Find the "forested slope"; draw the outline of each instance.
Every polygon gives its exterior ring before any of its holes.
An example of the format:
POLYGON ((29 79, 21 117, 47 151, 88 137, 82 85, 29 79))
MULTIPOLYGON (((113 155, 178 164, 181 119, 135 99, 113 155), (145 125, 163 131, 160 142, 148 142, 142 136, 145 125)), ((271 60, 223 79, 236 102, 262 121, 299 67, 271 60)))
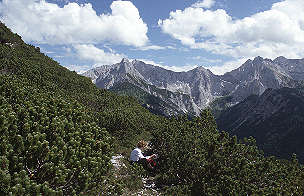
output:
POLYGON ((40 53, 39 48, 25 44, 18 35, 11 33, 4 25, 0 23, 0 140, 0 195, 35 195, 39 194, 48 195, 78 195, 82 193, 86 195, 121 195, 127 186, 113 176, 110 161, 111 156, 115 153, 131 149, 139 138, 151 139, 153 151, 159 155, 159 167, 157 171, 156 181, 166 195, 207 195, 221 193, 225 195, 245 194, 275 194, 300 195, 304 193, 304 185, 303 166, 298 163, 295 157, 291 161, 279 160, 272 158, 265 158, 257 148, 252 139, 241 142, 225 133, 218 132, 213 118, 209 111, 204 111, 200 117, 190 121, 185 117, 168 119, 151 114, 132 98, 128 97, 121 97, 105 90, 97 89, 90 80, 66 69, 45 55, 40 53))
MULTIPOLYGON (((11 33, 2 23, 0 30, 5 38, 1 46, 0 55, 0 71, 6 75, 14 75, 18 79, 27 81, 30 86, 38 89, 42 92, 50 92, 56 96, 60 96, 70 101, 77 100, 97 116, 100 121, 98 125, 105 126, 115 135, 127 135, 131 132, 136 132, 138 135, 146 130, 151 130, 156 118, 144 109, 134 98, 117 96, 113 93, 96 87, 92 83, 87 77, 79 76, 76 72, 72 72, 61 66, 55 61, 41 53, 40 54, 40 49, 24 43, 18 35, 11 33), (142 117, 150 126, 144 126, 141 122, 142 117), (118 126, 121 121, 125 121, 129 122, 118 126), (108 121, 112 121, 112 123, 108 123, 108 121), (129 118, 124 119, 126 116, 129 118)), ((127 141, 128 144, 132 145, 134 143, 127 141)), ((124 138, 124 140, 132 139, 134 138, 124 138)))
POLYGON ((15 196, 33 192, 66 194, 93 191, 100 191, 104 194, 111 191, 118 192, 122 189, 116 190, 115 178, 111 180, 111 172, 110 159, 115 149, 122 150, 135 145, 138 138, 148 138, 150 130, 154 129, 156 117, 151 114, 137 103, 132 97, 121 97, 105 90, 100 90, 87 78, 70 71, 40 52, 40 49, 24 43, 18 35, 12 33, 4 24, 0 24, 0 49, 1 113, 1 166, 1 193, 7 194, 11 191, 15 196), (141 122, 144 117, 146 125, 141 122), (109 182, 104 182, 106 178, 109 182))

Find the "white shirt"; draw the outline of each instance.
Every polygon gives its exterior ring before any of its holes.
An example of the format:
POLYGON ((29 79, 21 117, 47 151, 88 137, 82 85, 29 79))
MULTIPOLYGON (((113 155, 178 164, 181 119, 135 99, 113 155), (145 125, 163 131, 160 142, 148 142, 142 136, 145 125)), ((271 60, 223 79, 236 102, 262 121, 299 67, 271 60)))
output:
POLYGON ((142 153, 142 152, 140 148, 135 148, 132 152, 131 151, 130 160, 135 162, 138 161, 140 161, 138 160, 144 158, 149 159, 150 157, 151 156, 147 156, 145 157, 142 153))

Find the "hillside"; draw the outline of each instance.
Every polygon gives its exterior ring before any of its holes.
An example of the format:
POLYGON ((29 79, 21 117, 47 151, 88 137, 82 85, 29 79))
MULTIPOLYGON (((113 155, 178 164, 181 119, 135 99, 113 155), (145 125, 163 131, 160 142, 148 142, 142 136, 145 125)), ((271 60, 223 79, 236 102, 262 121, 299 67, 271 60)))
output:
MULTIPOLYGON (((138 134, 150 129, 150 127, 144 127, 139 124, 138 127, 130 124, 136 124, 138 116, 145 116, 147 120, 155 121, 155 117, 151 115, 143 108, 133 98, 116 96, 115 94, 108 91, 96 88, 88 78, 80 76, 75 72, 72 72, 61 66, 50 58, 41 53, 39 48, 23 43, 19 36, 11 34, 12 39, 18 39, 19 44, 11 45, 10 41, 2 45, 1 56, 1 70, 8 75, 13 75, 19 79, 28 81, 29 85, 38 89, 44 92, 52 92, 54 95, 59 96, 72 101, 76 100, 87 107, 90 111, 98 113, 100 121, 100 126, 108 125, 106 121, 110 118, 120 119, 123 112, 130 117, 128 119, 130 122, 129 127, 105 127, 113 134, 125 134, 122 132, 133 131, 138 134)), ((151 126, 154 124, 150 121, 151 126)), ((128 140, 132 138, 124 138, 128 140)), ((2 24, 2 29, 5 29, 2 24)))
POLYGON ((274 155, 281 158, 291 158, 292 153, 296 153, 300 161, 304 162, 304 148, 303 144, 304 116, 303 112, 304 110, 304 96, 303 91, 298 89, 283 88, 281 89, 268 89, 260 96, 250 96, 242 102, 228 109, 221 114, 217 120, 217 123, 220 130, 227 130, 231 135, 236 135, 240 138, 252 136, 256 138, 258 146, 268 155, 274 155))
POLYGON ((1 43, 0 48, 0 63, 1 67, 0 82, 0 125, 1 129, 0 152, 0 195, 121 195, 125 193, 135 193, 136 189, 140 189, 141 172, 140 167, 134 167, 127 162, 128 153, 139 139, 146 139, 151 141, 152 152, 157 153, 159 157, 155 181, 161 192, 166 195, 208 195, 216 193, 227 195, 280 194, 293 195, 300 195, 304 193, 304 183, 303 166, 299 164, 295 156, 290 161, 264 157, 251 139, 244 141, 238 141, 236 137, 231 137, 226 133, 217 130, 214 118, 208 110, 202 112, 201 116, 190 121, 185 117, 167 119, 152 114, 145 109, 133 98, 122 96, 118 96, 106 90, 98 89, 89 79, 71 72, 40 52, 38 48, 25 43, 2 24, 0 24, 1 43), (125 157, 125 170, 117 174, 110 161, 111 155, 122 153, 125 157))
MULTIPOLYGON (((2 98, 1 106, 4 110, 8 107, 14 116, 10 117, 10 112, 1 111, 2 116, 1 125, 9 129, 14 125, 6 124, 8 119, 15 118, 12 123, 17 123, 16 135, 11 135, 4 131, 1 137, 1 155, 7 157, 0 159, 10 166, 2 171, 6 180, 4 188, 0 192, 12 191, 19 194, 24 194, 33 188, 31 187, 24 191, 23 189, 26 183, 36 182, 35 186, 37 190, 43 192, 41 182, 48 182, 50 186, 46 185, 48 191, 55 192, 60 187, 64 187, 64 181, 69 182, 69 178, 76 177, 72 172, 72 167, 66 165, 70 160, 64 155, 65 168, 71 170, 62 177, 58 176, 61 183, 55 184, 50 183, 55 178, 43 179, 39 177, 33 181, 27 177, 20 187, 17 181, 12 180, 25 177, 13 176, 15 172, 21 171, 23 176, 40 175, 30 171, 40 172, 34 167, 42 167, 40 159, 29 160, 24 157, 16 160, 14 156, 27 155, 34 152, 31 148, 53 148, 58 145, 53 140, 59 136, 52 130, 58 130, 61 134, 63 144, 69 149, 77 148, 85 145, 86 137, 95 144, 101 140, 92 160, 86 150, 86 159, 95 163, 100 162, 96 169, 100 168, 100 175, 104 177, 95 177, 101 180, 108 176, 110 182, 104 185, 101 182, 98 186, 113 187, 102 191, 113 191, 119 184, 110 185, 116 180, 111 177, 110 158, 114 151, 120 150, 121 152, 135 145, 139 138, 148 138, 151 130, 156 129, 154 121, 158 118, 143 108, 133 98, 117 96, 109 91, 97 89, 88 78, 81 76, 61 66, 50 58, 41 53, 38 48, 24 43, 18 35, 12 33, 1 22, 0 27, 1 42, 0 49, 0 75, 2 98), (28 141, 29 136, 23 132, 26 125, 27 133, 37 135, 40 142, 35 141, 32 147, 29 143, 17 154, 7 154, 11 148, 15 151, 18 146, 7 147, 10 142, 14 142, 17 135, 25 145, 28 141), (144 116, 148 125, 143 124, 141 120, 144 116), (29 162, 28 171, 25 165, 20 165, 29 162), (15 168, 16 161, 20 163, 18 168, 15 168), (111 133, 105 138, 101 135, 111 133), (10 181, 12 184, 11 189, 5 187, 9 187, 10 181), (69 140, 75 138, 75 142, 69 140)), ((79 194, 81 190, 91 190, 84 183, 81 188, 74 189, 74 184, 70 183, 65 185, 73 189, 79 194)), ((74 151, 73 160, 78 163, 84 156, 79 157, 78 151, 74 151)), ((98 182, 89 172, 94 172, 89 170, 84 173, 75 173, 79 175, 89 175, 92 180, 98 182)), ((58 165, 49 160, 50 164, 56 166, 53 171, 57 170, 58 165)), ((56 147, 55 153, 62 150, 56 147)), ((96 185, 93 189, 99 189, 96 185)), ((89 150, 93 147, 87 146, 89 150)), ((85 182, 91 184, 90 180, 85 182)))

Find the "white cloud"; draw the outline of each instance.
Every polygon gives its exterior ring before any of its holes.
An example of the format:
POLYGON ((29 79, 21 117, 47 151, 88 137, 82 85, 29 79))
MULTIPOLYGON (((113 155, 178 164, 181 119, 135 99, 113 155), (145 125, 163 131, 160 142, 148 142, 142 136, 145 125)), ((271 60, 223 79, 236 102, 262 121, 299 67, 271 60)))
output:
POLYGON ((65 67, 72 71, 74 71, 78 73, 79 74, 81 74, 93 68, 91 67, 93 66, 85 65, 69 65, 65 66, 65 67))
POLYGON ((195 56, 190 58, 193 60, 198 60, 209 63, 219 63, 223 61, 220 59, 209 59, 205 57, 201 56, 195 56))
POLYGON ((56 52, 50 51, 48 51, 44 49, 40 51, 44 52, 42 53, 49 54, 54 54, 56 52))
POLYGON ((239 59, 255 56, 262 56, 272 58, 283 55, 289 58, 300 58, 303 56, 304 32, 304 0, 285 0, 274 4, 270 10, 264 11, 242 19, 234 19, 224 10, 220 9, 213 11, 192 6, 182 11, 178 10, 170 13, 170 18, 163 20, 159 20, 158 23, 164 33, 171 35, 175 39, 180 40, 182 44, 193 48, 202 49, 214 53, 233 57, 239 59))
POLYGON ((244 58, 240 59, 226 62, 222 65, 206 67, 205 65, 205 68, 210 70, 213 74, 220 75, 226 74, 225 73, 233 70, 238 68, 248 60, 247 58, 244 58))
POLYGON ((171 46, 167 46, 168 49, 173 49, 173 50, 178 48, 171 46))
POLYGON ((203 1, 199 1, 192 5, 192 7, 201 8, 210 8, 215 4, 215 0, 201 0, 203 1))
POLYGON ((95 64, 103 65, 107 65, 117 63, 121 61, 121 59, 125 57, 124 55, 120 54, 112 53, 108 53, 103 50, 98 48, 91 44, 77 44, 79 45, 74 45, 74 49, 76 50, 76 54, 79 59, 84 60, 90 61, 94 63, 95 64))
POLYGON ((149 45, 147 46, 139 47, 132 50, 139 50, 143 51, 152 50, 159 50, 172 49, 176 49, 175 47, 171 46, 163 46, 153 45, 149 45))
POLYGON ((56 58, 64 58, 66 56, 58 55, 56 55, 52 57, 56 58))
POLYGON ((139 50, 143 51, 150 50, 162 50, 166 49, 166 47, 155 45, 148 45, 150 46, 145 46, 137 48, 134 50, 139 50))
POLYGON ((67 68, 72 71, 76 71, 79 75, 90 69, 104 65, 111 65, 120 62, 122 58, 125 58, 125 55, 121 54, 113 53, 116 52, 107 46, 105 47, 111 52, 106 52, 103 50, 98 48, 91 44, 75 44, 77 45, 73 45, 73 49, 70 48, 66 48, 67 53, 71 54, 81 60, 83 60, 89 62, 85 65, 75 65, 77 64, 66 65, 67 68))
POLYGON ((151 60, 145 59, 137 59, 144 62, 147 64, 150 64, 155 66, 162 67, 162 68, 176 72, 182 72, 191 70, 199 66, 193 65, 177 66, 172 66, 164 65, 160 63, 155 62, 151 60))
POLYGON ((72 53, 72 49, 69 47, 64 46, 64 47, 61 48, 67 53, 65 54, 71 54, 72 53))
POLYGON ((49 3, 44 0, 3 0, 0 4, 0 8, 1 20, 15 32, 21 35, 27 41, 33 41, 38 43, 57 44, 90 44, 102 43, 107 41, 120 44, 137 46, 144 46, 148 41, 147 33, 148 28, 141 18, 138 9, 129 1, 114 1, 111 5, 112 13, 98 15, 90 3, 85 4, 69 3, 61 7, 53 3, 49 3))
POLYGON ((184 72, 192 70, 196 68, 197 67, 199 66, 195 65, 191 65, 177 66, 166 66, 164 65, 160 67, 162 67, 162 68, 176 72, 184 72))
MULTIPOLYGON (((225 73, 233 70, 236 69, 246 62, 247 58, 241 58, 243 59, 234 60, 226 62, 222 65, 214 66, 202 66, 206 69, 209 69, 213 74, 217 75, 221 75, 225 74, 225 73)), ((147 64, 150 64, 155 66, 162 67, 162 68, 176 72, 184 72, 192 70, 200 66, 196 65, 191 65, 177 66, 173 66, 163 65, 162 63, 158 63, 151 60, 145 59, 137 59, 144 62, 147 64)), ((220 60, 214 60, 214 62, 218 62, 218 64, 220 60)), ((208 60, 208 59, 203 58, 203 59, 208 60)), ((254 58, 253 56, 252 59, 254 58)))

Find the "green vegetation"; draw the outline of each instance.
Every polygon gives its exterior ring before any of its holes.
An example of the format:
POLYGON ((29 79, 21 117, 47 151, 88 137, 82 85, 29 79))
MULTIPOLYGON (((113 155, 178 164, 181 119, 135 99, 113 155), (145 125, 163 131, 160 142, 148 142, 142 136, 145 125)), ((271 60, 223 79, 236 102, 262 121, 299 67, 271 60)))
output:
POLYGON ((217 131, 216 124, 209 110, 204 111, 201 116, 190 121, 185 117, 169 119, 151 114, 145 109, 133 98, 125 96, 117 96, 111 92, 99 89, 88 79, 68 70, 40 52, 39 48, 23 43, 20 37, 10 32, 4 25, 0 24, 0 151, 0 195, 99 195, 119 195, 126 191, 135 191, 141 187, 139 175, 144 175, 142 170, 132 166, 125 160, 126 170, 117 171, 111 166, 110 159, 113 154, 121 153, 127 157, 130 151, 139 139, 151 140, 153 151, 159 155, 159 168, 156 178, 164 193, 170 195, 185 195, 217 194, 230 195, 273 194, 300 195, 304 193, 304 185, 303 166, 298 163, 295 157, 290 161, 280 161, 273 158, 266 158, 258 150, 252 139, 245 140, 241 142, 225 133, 217 131))
POLYGON ((83 106, 76 102, 67 102, 62 98, 53 96, 51 93, 40 93, 35 89, 23 84, 21 86, 17 78, 13 77, 5 77, 1 76, 0 115, 0 125, 1 129, 0 144, 1 184, 0 193, 8 195, 10 192, 15 195, 35 194, 42 193, 47 195, 54 194, 60 195, 70 193, 79 194, 83 192, 92 194, 103 186, 106 176, 111 168, 109 161, 112 154, 111 144, 111 137, 105 129, 101 129, 96 123, 96 119, 89 115, 83 106))
POLYGON ((303 167, 299 165, 295 157, 290 161, 280 161, 272 157, 266 159, 256 146, 253 138, 245 139, 239 142, 235 136, 231 137, 225 132, 217 132, 215 121, 209 110, 203 111, 200 117, 190 121, 184 118, 180 118, 172 119, 166 126, 166 130, 160 133, 156 133, 153 143, 161 161, 160 175, 158 177, 158 183, 167 186, 167 191, 168 195, 202 195, 200 194, 211 195, 218 193, 225 195, 270 195, 274 194, 293 195, 302 195, 304 191, 303 176, 303 167))
POLYGON ((122 191, 121 187, 112 174, 110 159, 114 152, 122 152, 134 146, 139 138, 149 138, 149 130, 153 130, 154 120, 159 119, 140 106, 132 97, 120 97, 110 92, 98 89, 90 80, 64 68, 50 58, 40 53, 39 49, 26 44, 16 35, 10 32, 4 25, 0 23, 0 31, 5 33, 0 45, 0 57, 1 121, 1 143, 0 160, 2 164, 0 178, 1 187, 0 195, 11 193, 15 195, 35 194, 30 191, 34 191, 46 194, 51 193, 56 193, 60 195, 70 193, 80 194, 82 192, 86 194, 103 193, 118 193, 122 191), (146 119, 147 126, 142 122, 142 118, 146 119))

